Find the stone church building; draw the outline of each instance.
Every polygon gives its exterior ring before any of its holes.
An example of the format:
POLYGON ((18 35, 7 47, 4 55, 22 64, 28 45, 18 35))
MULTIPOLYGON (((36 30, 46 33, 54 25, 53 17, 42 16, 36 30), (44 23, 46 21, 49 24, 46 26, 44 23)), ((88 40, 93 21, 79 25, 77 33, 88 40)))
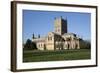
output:
POLYGON ((54 32, 48 32, 48 34, 44 37, 37 38, 33 38, 32 41, 35 42, 38 49, 39 50, 55 50, 70 49, 80 49, 81 48, 83 43, 84 43, 81 37, 80 39, 76 34, 72 33, 68 33, 67 27, 68 23, 67 25, 67 20, 62 18, 63 17, 57 17, 59 18, 55 18, 54 21, 54 32))

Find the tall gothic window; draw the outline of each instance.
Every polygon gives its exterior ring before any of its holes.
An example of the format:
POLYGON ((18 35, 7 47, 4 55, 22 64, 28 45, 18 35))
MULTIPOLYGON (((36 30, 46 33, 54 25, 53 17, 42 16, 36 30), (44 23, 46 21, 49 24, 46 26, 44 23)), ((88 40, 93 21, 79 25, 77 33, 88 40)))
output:
POLYGON ((48 37, 48 41, 53 39, 52 38, 52 37, 48 37))
POLYGON ((52 37, 50 37, 50 40, 52 40, 52 37))

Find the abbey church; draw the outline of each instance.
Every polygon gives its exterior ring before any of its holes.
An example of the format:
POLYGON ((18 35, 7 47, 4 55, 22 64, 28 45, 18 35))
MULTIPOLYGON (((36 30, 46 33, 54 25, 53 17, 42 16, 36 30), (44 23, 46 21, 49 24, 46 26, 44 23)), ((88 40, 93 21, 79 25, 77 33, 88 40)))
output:
POLYGON ((32 42, 36 43, 36 45, 39 51, 40 50, 55 50, 70 49, 80 49, 81 48, 83 43, 84 43, 82 39, 83 38, 78 37, 77 35, 73 33, 69 33, 67 29, 67 25, 68 25, 67 21, 68 20, 61 17, 57 17, 59 18, 55 18, 54 21, 54 31, 52 32, 48 32, 46 36, 44 37, 34 38, 33 37, 32 42))

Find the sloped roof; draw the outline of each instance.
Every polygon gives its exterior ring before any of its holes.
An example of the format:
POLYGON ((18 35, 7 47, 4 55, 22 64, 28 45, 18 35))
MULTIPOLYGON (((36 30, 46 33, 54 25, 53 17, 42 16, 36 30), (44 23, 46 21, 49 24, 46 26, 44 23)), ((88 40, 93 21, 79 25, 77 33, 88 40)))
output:
POLYGON ((32 39, 33 42, 45 42, 45 37, 42 37, 38 38, 32 39))
POLYGON ((65 33, 62 35, 72 35, 76 36, 76 34, 74 33, 65 33))

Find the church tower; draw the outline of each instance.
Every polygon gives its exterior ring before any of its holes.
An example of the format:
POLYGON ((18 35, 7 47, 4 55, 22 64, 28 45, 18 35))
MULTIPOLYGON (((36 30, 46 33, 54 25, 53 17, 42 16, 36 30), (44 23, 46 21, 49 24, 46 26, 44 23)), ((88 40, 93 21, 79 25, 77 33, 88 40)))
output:
POLYGON ((55 18, 54 23, 54 32, 60 35, 64 35, 62 34, 67 33, 67 20, 66 20, 61 17, 57 18, 55 18))

